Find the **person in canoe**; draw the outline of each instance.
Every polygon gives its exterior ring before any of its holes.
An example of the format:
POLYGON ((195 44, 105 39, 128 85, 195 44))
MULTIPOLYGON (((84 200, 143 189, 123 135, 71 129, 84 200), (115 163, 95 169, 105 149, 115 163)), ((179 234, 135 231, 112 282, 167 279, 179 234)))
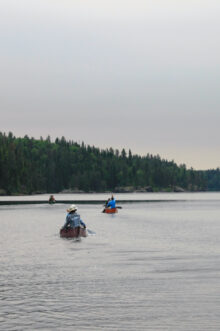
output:
POLYGON ((75 228, 77 228, 76 229, 79 235, 80 230, 80 227, 86 228, 86 225, 82 220, 80 216, 77 212, 77 207, 75 205, 71 205, 67 210, 68 214, 67 214, 65 223, 62 228, 62 229, 75 228))
POLYGON ((52 195, 50 195, 49 199, 49 203, 52 204, 56 202, 55 197, 52 195))
POLYGON ((113 195, 112 196, 107 205, 107 208, 112 208, 110 209, 116 208, 116 201, 113 195))
POLYGON ((107 202, 106 202, 104 210, 101 212, 106 213, 117 213, 118 211, 116 205, 116 201, 113 195, 112 196, 110 200, 109 198, 107 202))
POLYGON ((109 197, 108 200, 105 202, 103 211, 102 211, 104 214, 106 207, 107 209, 107 206, 109 202, 111 199, 109 197))
POLYGON ((109 197, 107 201, 106 201, 104 206, 107 207, 108 204, 111 199, 109 197))
POLYGON ((117 208, 122 208, 117 206, 116 208, 116 201, 113 195, 112 196, 112 197, 107 200, 104 206, 104 208, 102 212, 105 213, 113 213, 117 212, 117 208))

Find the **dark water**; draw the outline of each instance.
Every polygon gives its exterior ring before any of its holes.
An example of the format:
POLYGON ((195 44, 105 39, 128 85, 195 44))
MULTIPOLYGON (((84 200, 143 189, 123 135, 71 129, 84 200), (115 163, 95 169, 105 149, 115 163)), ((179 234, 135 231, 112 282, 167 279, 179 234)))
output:
POLYGON ((64 222, 67 205, 30 205, 0 206, 1 239, 0 244, 0 330, 170 330, 220 330, 220 195, 216 195, 207 195, 207 199, 201 198, 198 194, 194 200, 172 201, 124 204, 117 215, 108 215, 101 213, 102 205, 79 205, 79 211, 91 234, 79 242, 60 238, 58 232, 64 222))

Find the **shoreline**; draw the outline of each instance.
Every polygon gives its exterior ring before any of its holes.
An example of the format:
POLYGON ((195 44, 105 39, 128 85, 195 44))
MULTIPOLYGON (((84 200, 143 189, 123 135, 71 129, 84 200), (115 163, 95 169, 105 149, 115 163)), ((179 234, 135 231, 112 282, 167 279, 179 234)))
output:
MULTIPOLYGON (((104 205, 110 193, 88 193, 84 194, 70 193, 63 194, 54 194, 55 198, 55 203, 49 203, 49 195, 45 194, 18 196, 0 196, 0 205, 13 205, 44 204, 48 205, 71 204, 97 204, 104 205)), ((114 194, 118 205, 122 204, 135 203, 164 202, 190 201, 207 200, 220 200, 220 191, 215 191, 205 192, 203 191, 197 192, 184 192, 180 193, 174 192, 151 192, 142 193, 138 192, 128 193, 120 193, 114 194)))

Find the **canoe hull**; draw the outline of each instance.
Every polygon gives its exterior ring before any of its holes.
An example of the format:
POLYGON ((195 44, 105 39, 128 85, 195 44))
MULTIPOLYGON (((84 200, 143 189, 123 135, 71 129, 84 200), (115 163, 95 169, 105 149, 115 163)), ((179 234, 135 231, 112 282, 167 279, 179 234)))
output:
POLYGON ((86 228, 81 228, 81 227, 79 228, 73 228, 61 229, 60 232, 60 237, 67 238, 72 238, 87 237, 87 232, 86 228))
POLYGON ((103 212, 106 213, 110 214, 117 213, 118 212, 117 208, 105 208, 103 212))

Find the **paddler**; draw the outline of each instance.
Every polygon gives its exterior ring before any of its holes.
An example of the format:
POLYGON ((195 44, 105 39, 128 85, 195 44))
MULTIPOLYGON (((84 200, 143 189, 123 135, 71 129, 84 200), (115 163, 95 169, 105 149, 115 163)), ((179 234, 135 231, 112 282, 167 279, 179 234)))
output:
POLYGON ((77 207, 75 205, 71 205, 67 210, 68 214, 67 214, 65 223, 62 229, 66 229, 70 227, 71 228, 77 228, 78 230, 78 235, 80 230, 81 225, 84 228, 86 228, 86 224, 84 223, 80 217, 80 216, 77 212, 77 207))
POLYGON ((111 209, 116 208, 116 201, 113 195, 112 194, 111 200, 108 202, 107 207, 110 207, 111 209))

